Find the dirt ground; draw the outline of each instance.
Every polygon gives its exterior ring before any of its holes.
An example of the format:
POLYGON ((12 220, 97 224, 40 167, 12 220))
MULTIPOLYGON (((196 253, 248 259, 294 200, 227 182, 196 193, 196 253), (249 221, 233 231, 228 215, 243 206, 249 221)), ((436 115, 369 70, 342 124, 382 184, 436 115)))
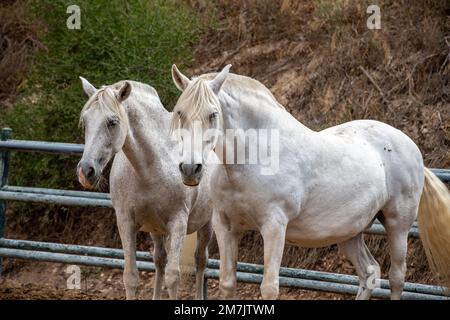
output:
MULTIPOLYGON (((0 300, 18 299, 23 300, 117 300, 126 298, 122 280, 122 271, 91 267, 81 267, 81 289, 67 289, 66 282, 69 275, 65 272, 68 265, 52 263, 20 262, 22 268, 16 268, 17 271, 8 273, 5 277, 0 280, 0 300)), ((329 294, 297 289, 281 288, 280 293, 280 299, 291 300, 329 299, 333 300, 342 299, 352 299, 351 296, 329 294)), ((140 272, 140 286, 138 290, 138 300, 148 300, 152 299, 154 273, 140 272)), ((238 283, 238 299, 245 300, 261 299, 259 292, 259 285, 238 283)), ((181 287, 179 299, 194 299, 194 284, 190 281, 184 281, 181 287)), ((208 279, 208 291, 209 299, 220 299, 218 280, 208 279)), ((163 298, 169 298, 165 290, 163 298)))

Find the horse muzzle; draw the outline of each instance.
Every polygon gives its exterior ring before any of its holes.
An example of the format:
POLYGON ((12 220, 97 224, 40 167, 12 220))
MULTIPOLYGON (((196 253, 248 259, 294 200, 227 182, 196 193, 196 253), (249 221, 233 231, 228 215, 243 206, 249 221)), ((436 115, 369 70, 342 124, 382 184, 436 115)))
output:
POLYGON ((203 171, 203 165, 201 164, 190 164, 180 163, 179 168, 182 178, 183 183, 188 186, 196 186, 199 184, 202 177, 203 171))
POLYGON ((90 190, 94 189, 94 187, 96 183, 96 171, 93 165, 92 165, 85 161, 81 161, 78 165, 77 171, 78 179, 81 185, 85 188, 90 190))

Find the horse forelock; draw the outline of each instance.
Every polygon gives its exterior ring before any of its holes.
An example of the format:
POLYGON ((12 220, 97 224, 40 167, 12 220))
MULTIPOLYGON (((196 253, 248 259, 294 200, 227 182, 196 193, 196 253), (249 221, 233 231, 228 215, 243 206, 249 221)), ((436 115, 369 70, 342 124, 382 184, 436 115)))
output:
POLYGON ((117 98, 113 86, 102 86, 95 94, 91 96, 84 106, 80 114, 80 118, 79 120, 80 126, 84 125, 84 116, 86 112, 93 108, 97 108, 104 112, 108 112, 114 114, 118 118, 120 122, 127 122, 127 117, 124 108, 117 98))
POLYGON ((221 117, 221 109, 219 100, 217 96, 208 85, 207 81, 201 78, 194 78, 188 86, 183 92, 179 98, 173 110, 173 114, 170 128, 171 132, 182 127, 187 124, 191 123, 194 121, 200 121, 204 123, 209 120, 209 118, 212 112, 218 112, 220 119, 221 117))

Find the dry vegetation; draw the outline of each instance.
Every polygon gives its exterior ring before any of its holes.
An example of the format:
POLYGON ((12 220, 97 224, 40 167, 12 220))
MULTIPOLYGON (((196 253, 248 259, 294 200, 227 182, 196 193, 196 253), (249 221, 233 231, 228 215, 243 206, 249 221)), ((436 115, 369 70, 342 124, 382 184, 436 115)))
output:
POLYGON ((3 108, 11 107, 25 78, 26 72, 34 52, 39 49, 44 50, 46 49, 38 39, 37 31, 42 29, 42 25, 35 21, 30 22, 25 19, 24 7, 22 3, 11 0, 12 1, 3 1, 0 5, 0 71, 0 110, 3 108))
MULTIPOLYGON (((241 1, 219 0, 213 2, 215 10, 221 18, 221 27, 210 32, 196 48, 193 72, 198 73, 218 69, 226 63, 232 63, 234 72, 255 77, 269 87, 281 103, 302 122, 316 130, 354 119, 369 118, 386 122, 404 131, 419 144, 428 166, 450 167, 450 66, 448 57, 450 49, 450 20, 445 0, 437 1, 420 1, 413 4, 409 1, 380 1, 382 17, 382 29, 374 31, 366 27, 368 1, 321 0, 315 1, 295 1, 291 0, 275 1, 241 1)), ((205 11, 212 9, 198 4, 205 11)))

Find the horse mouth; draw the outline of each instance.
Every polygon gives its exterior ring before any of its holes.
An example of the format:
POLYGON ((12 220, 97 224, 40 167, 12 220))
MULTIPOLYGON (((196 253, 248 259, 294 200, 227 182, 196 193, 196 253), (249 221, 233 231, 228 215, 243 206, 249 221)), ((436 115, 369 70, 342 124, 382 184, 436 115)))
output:
POLYGON ((194 187, 199 185, 199 181, 197 182, 189 182, 183 181, 183 183, 187 186, 194 187))
POLYGON ((83 170, 79 170, 78 175, 78 179, 80 183, 85 189, 90 190, 94 189, 94 185, 89 182, 86 178, 82 171, 83 170))
POLYGON ((187 178, 183 177, 183 184, 187 186, 194 187, 199 185, 200 181, 200 179, 199 178, 195 179, 197 178, 187 178))

